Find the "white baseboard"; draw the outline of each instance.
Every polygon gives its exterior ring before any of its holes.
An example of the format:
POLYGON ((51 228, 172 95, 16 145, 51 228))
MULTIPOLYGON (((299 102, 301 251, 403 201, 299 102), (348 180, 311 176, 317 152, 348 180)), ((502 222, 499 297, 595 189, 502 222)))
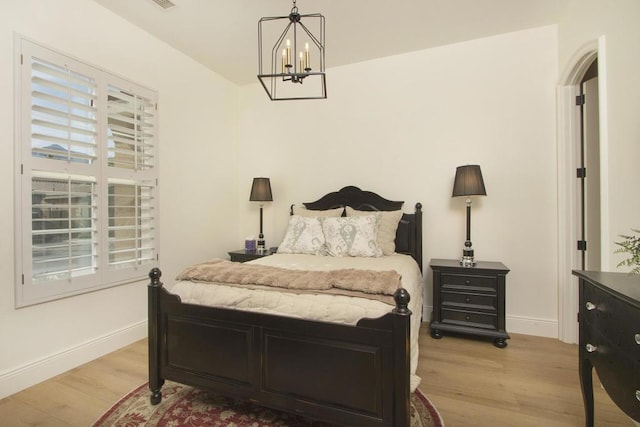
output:
MULTIPOLYGON (((507 333, 515 333, 552 338, 558 338, 558 321, 554 320, 531 318, 520 316, 506 316, 507 333)), ((432 306, 423 306, 423 320, 428 323, 431 320, 432 306)))
POLYGON ((422 314, 422 320, 423 324, 424 322, 429 323, 431 320, 433 306, 423 305, 422 314))
POLYGON ((554 320, 531 318, 516 316, 506 316, 507 331, 511 333, 515 333, 538 336, 558 339, 558 321, 554 320))
POLYGON ((39 360, 0 374, 0 399, 8 396, 95 359, 146 337, 148 332, 147 321, 144 320, 103 336, 95 338, 83 343, 39 360))

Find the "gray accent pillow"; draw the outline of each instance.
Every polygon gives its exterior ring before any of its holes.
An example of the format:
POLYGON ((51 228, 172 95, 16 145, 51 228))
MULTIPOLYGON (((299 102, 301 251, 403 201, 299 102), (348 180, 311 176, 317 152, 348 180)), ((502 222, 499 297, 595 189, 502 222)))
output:
POLYGON ((347 206, 346 211, 347 217, 366 216, 366 215, 381 214, 380 219, 377 237, 377 241, 382 250, 384 255, 392 255, 395 251, 395 239, 398 226, 403 214, 401 210, 393 211, 359 211, 347 206))

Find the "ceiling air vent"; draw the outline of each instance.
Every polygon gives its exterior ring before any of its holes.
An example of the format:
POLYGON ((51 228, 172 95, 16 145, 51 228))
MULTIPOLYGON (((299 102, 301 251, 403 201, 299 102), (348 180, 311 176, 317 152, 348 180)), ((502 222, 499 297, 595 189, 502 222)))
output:
POLYGON ((152 1, 159 6, 166 10, 171 8, 175 6, 175 5, 172 1, 168 0, 150 0, 152 1))

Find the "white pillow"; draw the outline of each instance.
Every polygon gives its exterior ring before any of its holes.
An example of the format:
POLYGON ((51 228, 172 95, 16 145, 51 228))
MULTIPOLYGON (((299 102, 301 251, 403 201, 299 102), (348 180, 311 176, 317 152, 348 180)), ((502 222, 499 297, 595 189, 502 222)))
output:
POLYGON ((323 254, 325 249, 325 239, 319 218, 315 217, 303 217, 299 215, 291 215, 287 230, 284 238, 277 251, 278 253, 301 254, 310 254, 314 255, 323 254))
POLYGON ((398 226, 403 214, 401 210, 391 211, 359 211, 347 206, 346 211, 347 217, 353 217, 370 215, 375 214, 380 214, 380 219, 377 240, 378 243, 382 249, 384 255, 392 255, 395 251, 395 239, 398 226))
POLYGON ((323 210, 312 210, 308 209, 303 206, 293 205, 293 215, 298 215, 306 217, 341 217, 343 213, 344 209, 343 207, 333 209, 323 210))
POLYGON ((377 257, 382 256, 382 250, 377 242, 378 224, 380 216, 375 214, 366 216, 356 217, 322 218, 322 229, 324 233, 325 239, 326 250, 329 255, 341 257, 344 256, 377 257))

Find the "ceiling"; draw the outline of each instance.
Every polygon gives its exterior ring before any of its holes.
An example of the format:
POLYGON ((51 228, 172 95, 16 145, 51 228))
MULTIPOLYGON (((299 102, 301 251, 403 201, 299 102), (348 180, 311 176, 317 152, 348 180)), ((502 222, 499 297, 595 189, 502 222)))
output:
MULTIPOLYGON (((519 30, 557 23, 563 14, 565 2, 560 0, 296 0, 300 14, 321 13, 326 19, 326 68, 419 50, 519 30)), ((261 17, 288 15, 292 7, 292 0, 171 0, 176 6, 165 10, 151 0, 93 0, 237 84, 257 82, 258 64, 257 24, 261 17)))

